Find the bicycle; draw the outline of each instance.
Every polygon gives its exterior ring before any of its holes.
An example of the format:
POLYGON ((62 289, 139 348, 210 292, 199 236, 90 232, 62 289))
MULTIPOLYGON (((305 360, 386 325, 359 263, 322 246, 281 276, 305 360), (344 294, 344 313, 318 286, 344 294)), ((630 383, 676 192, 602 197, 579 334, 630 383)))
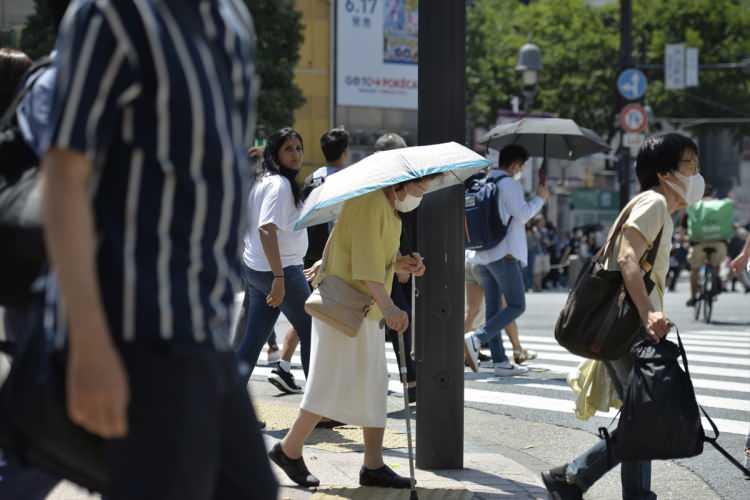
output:
POLYGON ((712 247, 705 247, 706 260, 701 269, 702 273, 702 280, 699 284, 699 288, 696 300, 694 306, 694 317, 697 322, 701 317, 701 311, 706 324, 711 323, 713 308, 713 304, 721 290, 721 284, 718 270, 711 262, 711 256, 717 250, 712 247))

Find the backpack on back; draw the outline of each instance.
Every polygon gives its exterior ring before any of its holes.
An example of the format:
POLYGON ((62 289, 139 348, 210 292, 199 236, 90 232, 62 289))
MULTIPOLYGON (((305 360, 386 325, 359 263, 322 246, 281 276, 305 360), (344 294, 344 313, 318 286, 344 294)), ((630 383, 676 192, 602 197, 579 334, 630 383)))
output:
POLYGON ((714 241, 727 241, 733 236, 734 232, 732 226, 734 213, 733 208, 733 201, 727 198, 718 200, 702 200, 694 205, 688 207, 688 232, 689 240, 696 243, 714 241))
POLYGON ((488 250, 498 245, 506 235, 513 217, 508 220, 507 224, 503 222, 498 211, 499 183, 506 178, 510 177, 506 175, 498 176, 489 175, 483 178, 468 180, 465 192, 465 248, 472 250, 488 250))
POLYGON ((17 119, 17 109, 45 68, 51 65, 51 59, 45 57, 33 65, 27 72, 21 87, 0 120, 0 210, 0 274, 3 278, 0 282, 0 306, 13 306, 24 305, 30 300, 32 283, 41 273, 46 262, 46 254, 41 223, 41 202, 39 188, 39 158, 23 138, 17 119))

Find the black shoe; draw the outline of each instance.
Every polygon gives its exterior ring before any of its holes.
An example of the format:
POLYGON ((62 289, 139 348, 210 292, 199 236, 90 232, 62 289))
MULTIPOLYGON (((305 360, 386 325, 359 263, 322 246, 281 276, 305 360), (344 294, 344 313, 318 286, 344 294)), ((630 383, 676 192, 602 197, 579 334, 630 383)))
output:
POLYGON ((694 307, 697 301, 695 298, 691 298, 686 302, 686 306, 689 307, 694 307))
POLYGON ((281 447, 280 442, 277 442, 270 451, 268 455, 271 460, 282 469, 289 478, 297 484, 304 487, 316 487, 320 485, 319 479, 312 475, 307 468, 304 462, 303 458, 296 459, 292 459, 286 456, 281 447))
POLYGON ((384 465, 382 468, 374 470, 369 469, 363 466, 360 471, 359 480, 359 484, 362 486, 389 488, 402 489, 408 489, 412 486, 410 478, 400 476, 387 466, 384 465))
POLYGON ((565 476, 566 466, 561 466, 550 470, 541 474, 543 482, 550 495, 553 500, 583 500, 583 492, 578 486, 568 483, 565 476))
POLYGON ((280 367, 272 369, 271 375, 268 377, 268 381, 281 391, 287 394, 300 394, 304 392, 300 387, 296 385, 293 375, 289 372, 284 370, 280 367))
POLYGON ((491 356, 488 356, 480 352, 478 354, 478 359, 480 362, 484 362, 491 361, 491 356))

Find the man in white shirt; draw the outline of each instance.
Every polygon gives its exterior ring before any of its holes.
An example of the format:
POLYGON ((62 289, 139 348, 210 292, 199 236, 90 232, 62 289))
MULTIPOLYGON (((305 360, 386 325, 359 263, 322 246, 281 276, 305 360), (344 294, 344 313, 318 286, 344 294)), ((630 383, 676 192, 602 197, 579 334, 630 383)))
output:
POLYGON ((483 343, 491 341, 493 362, 495 374, 501 376, 513 375, 525 372, 526 368, 515 365, 508 359, 502 344, 500 335, 505 327, 525 312, 525 288, 521 269, 527 265, 528 253, 525 230, 525 223, 539 213, 550 194, 545 186, 540 184, 534 197, 529 202, 525 200, 523 186, 513 177, 521 172, 528 157, 528 153, 522 146, 510 145, 502 149, 499 156, 500 177, 496 179, 498 187, 498 207, 500 218, 508 227, 506 235, 501 242, 491 249, 474 252, 469 258, 471 262, 478 265, 479 276, 485 293, 486 315, 487 321, 482 327, 465 335, 465 351, 467 360, 472 370, 477 371, 479 349, 483 343), (507 306, 500 309, 501 299, 504 295, 507 306), (498 180, 506 176, 511 178, 501 182, 498 180))

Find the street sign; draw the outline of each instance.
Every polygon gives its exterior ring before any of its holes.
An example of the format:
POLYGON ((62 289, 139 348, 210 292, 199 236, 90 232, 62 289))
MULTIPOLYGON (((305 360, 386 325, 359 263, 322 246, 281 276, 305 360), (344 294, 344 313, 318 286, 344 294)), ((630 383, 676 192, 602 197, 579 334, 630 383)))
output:
POLYGON ((636 100, 641 98, 645 94, 647 87, 647 80, 645 74, 638 69, 630 68, 620 73, 617 83, 618 90, 623 97, 628 100, 636 100))
POLYGON ((686 87, 697 87, 699 84, 699 48, 687 48, 685 53, 686 57, 685 59, 686 75, 686 87))
POLYGON ((686 85, 685 62, 685 44, 667 44, 665 47, 665 53, 664 74, 665 88, 671 90, 685 89, 686 85))
POLYGON ((632 103, 625 106, 620 113, 620 121, 621 127, 625 132, 636 133, 644 131, 648 125, 648 120, 646 110, 640 104, 632 103))

